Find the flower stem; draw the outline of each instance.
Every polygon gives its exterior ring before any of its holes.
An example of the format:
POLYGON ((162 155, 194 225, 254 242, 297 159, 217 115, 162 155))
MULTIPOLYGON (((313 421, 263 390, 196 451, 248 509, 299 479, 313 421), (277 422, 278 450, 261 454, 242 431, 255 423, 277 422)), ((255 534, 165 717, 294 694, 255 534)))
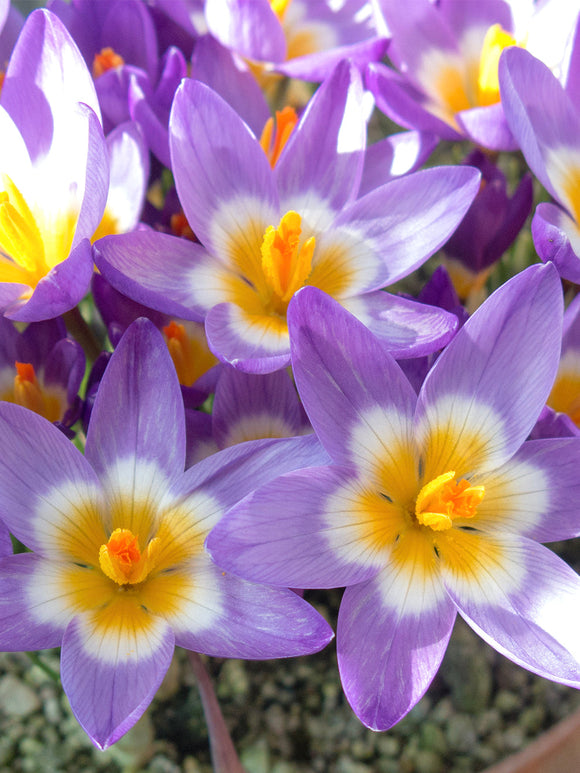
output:
POLYGON ((101 347, 95 335, 83 317, 78 307, 76 307, 62 315, 68 332, 82 346, 88 361, 91 363, 94 362, 101 352, 101 347))
POLYGON ((48 675, 55 683, 60 684, 60 677, 58 673, 45 663, 41 659, 37 652, 31 651, 27 651, 26 653, 32 662, 48 675))
POLYGON ((188 651, 188 656, 197 681, 209 735, 212 761, 215 773, 246 773, 240 762, 224 719, 209 675, 198 653, 188 651))

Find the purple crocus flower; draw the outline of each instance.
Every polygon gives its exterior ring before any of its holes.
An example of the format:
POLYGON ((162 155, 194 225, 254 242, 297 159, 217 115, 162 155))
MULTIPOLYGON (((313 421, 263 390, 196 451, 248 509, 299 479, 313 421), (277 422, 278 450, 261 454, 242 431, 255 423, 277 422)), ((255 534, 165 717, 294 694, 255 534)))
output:
POLYGON ((375 96, 379 108, 401 126, 433 132, 446 140, 470 139, 478 145, 495 150, 516 150, 517 146, 502 112, 498 80, 498 61, 501 51, 508 46, 524 45, 544 58, 557 70, 563 72, 569 59, 578 17, 578 3, 552 0, 542 3, 495 0, 433 2, 429 0, 412 0, 402 3, 397 0, 378 0, 391 40, 388 53, 398 72, 380 63, 370 63, 367 74, 367 85, 375 96))
POLYGON ((295 78, 319 82, 328 77, 336 65, 343 59, 349 59, 359 67, 381 59, 387 47, 387 39, 377 34, 374 4, 366 0, 348 0, 339 4, 326 0, 206 0, 205 11, 209 31, 224 45, 246 58, 267 65, 268 69, 295 78))
POLYGON ((542 203, 538 205, 532 224, 534 244, 542 260, 554 262, 563 277, 575 283, 580 283, 580 189, 578 183, 580 171, 580 92, 578 88, 565 90, 560 83, 545 65, 526 51, 511 49, 504 53, 500 61, 500 78, 502 101, 506 117, 530 168, 557 203, 542 203))
POLYGON ((66 330, 63 322, 58 319, 29 324, 23 332, 19 333, 11 321, 0 317, 0 400, 16 403, 36 412, 55 424, 67 434, 80 415, 81 403, 79 392, 85 370, 85 357, 81 345, 66 336, 66 330))
POLYGON ((435 675, 445 651, 457 612, 495 649, 531 671, 564 684, 580 688, 580 577, 540 542, 572 538, 580 533, 579 493, 580 439, 572 438, 525 441, 547 397, 558 365, 563 298, 557 273, 552 265, 535 265, 503 285, 475 312, 434 364, 418 396, 380 342, 341 307, 315 288, 304 288, 292 302, 290 312, 293 366, 299 391, 317 435, 333 460, 333 465, 288 473, 264 486, 235 506, 210 534, 207 545, 216 562, 242 577, 291 587, 324 588, 347 586, 339 611, 337 634, 338 662, 345 694, 359 718, 371 729, 386 730, 415 706, 435 675))
POLYGON ((0 170, 2 174, 0 185, 0 310, 7 316, 18 321, 38 321, 55 317, 74 307, 86 293, 93 271, 92 253, 89 240, 98 225, 104 210, 108 186, 108 160, 93 83, 85 64, 70 36, 59 20, 47 11, 39 10, 29 15, 10 60, 0 98, 0 170))
POLYGON ((0 559, 0 649, 21 651, 61 646, 61 679, 75 715, 96 746, 103 749, 116 741, 135 723, 150 702, 172 659, 174 644, 213 656, 263 659, 314 653, 333 637, 329 625, 293 592, 250 583, 219 569, 204 550, 204 538, 223 512, 254 487, 285 470, 319 463, 321 454, 315 437, 247 443, 225 451, 184 472, 185 434, 182 398, 169 354, 158 330, 146 319, 132 325, 115 351, 105 373, 93 408, 84 457, 57 429, 36 414, 13 404, 0 403, 0 516, 12 533, 33 552, 0 559))
POLYGON ((250 373, 271 372, 287 365, 290 359, 286 310, 292 296, 303 284, 316 285, 338 299, 402 356, 420 355, 444 345, 453 334, 456 319, 445 312, 382 292, 382 288, 409 274, 445 242, 465 213, 479 188, 479 172, 470 168, 444 167, 426 170, 394 180, 357 199, 364 156, 366 129, 358 71, 343 62, 320 88, 293 131, 273 170, 258 140, 227 103, 202 83, 185 79, 176 94, 171 119, 172 160, 177 189, 187 219, 201 245, 148 231, 108 237, 95 244, 95 259, 102 273, 119 291, 151 307, 186 318, 204 318, 210 348, 222 360, 250 373))

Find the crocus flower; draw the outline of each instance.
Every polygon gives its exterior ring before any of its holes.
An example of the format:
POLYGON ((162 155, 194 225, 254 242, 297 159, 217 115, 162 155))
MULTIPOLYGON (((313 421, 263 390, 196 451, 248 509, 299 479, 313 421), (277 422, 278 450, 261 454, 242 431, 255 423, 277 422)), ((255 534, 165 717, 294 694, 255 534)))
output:
POLYGON ((397 179, 357 199, 364 154, 366 126, 362 113, 360 80, 356 71, 343 62, 318 91, 285 145, 273 170, 258 140, 227 103, 202 83, 185 79, 175 97, 171 122, 173 172, 185 215, 201 245, 147 231, 103 238, 95 246, 95 261, 106 278, 124 294, 151 307, 187 318, 203 314, 210 348, 222 360, 250 373, 271 372, 289 364, 289 347, 286 309, 293 294, 305 284, 318 286, 341 301, 403 357, 440 348, 453 334, 456 319, 443 312, 381 291, 383 287, 407 275, 441 246, 458 224, 477 192, 480 174, 471 168, 433 168, 397 179))
POLYGON ((19 333, 13 324, 5 318, 0 318, 0 400, 16 403, 34 411, 54 423, 66 433, 70 435, 70 428, 79 417, 81 409, 79 391, 85 370, 85 357, 81 345, 66 336, 66 328, 60 319, 28 324, 24 332, 19 333))
POLYGON ((554 262, 563 277, 575 283, 580 282, 580 190, 578 184, 580 169, 580 91, 576 89, 566 91, 546 66, 526 51, 511 49, 504 53, 500 61, 500 78, 502 101, 506 117, 530 168, 557 203, 544 202, 538 205, 532 224, 532 233, 535 247, 542 260, 554 262))
POLYGON ((104 139, 98 116, 98 105, 92 81, 78 50, 61 22, 47 11, 37 10, 28 18, 11 57, 0 99, 0 254, 0 310, 14 320, 38 321, 55 317, 74 307, 86 293, 93 271, 90 238, 98 225, 104 210, 108 186, 108 162, 104 139))
POLYGON ((373 4, 367 0, 352 0, 339 4, 326 0, 206 0, 205 13, 209 31, 223 44, 248 59, 268 65, 268 69, 296 78, 318 82, 327 77, 341 60, 349 59, 362 68, 367 62, 381 59, 387 47, 387 39, 377 34, 373 4))
POLYGON ((115 351, 105 373, 92 412, 84 457, 52 424, 20 406, 0 403, 0 516, 11 532, 33 552, 0 559, 0 649, 31 650, 61 646, 61 679, 75 715, 96 746, 102 749, 115 742, 135 723, 150 702, 171 661, 174 645, 221 657, 268 658, 310 653, 323 647, 332 636, 329 625, 293 592, 249 583, 217 568, 203 548, 205 537, 224 511, 254 486, 285 469, 315 464, 320 455, 315 437, 247 444, 229 449, 184 472, 185 447, 183 405, 173 366, 161 335, 148 320, 139 320, 131 327, 115 351))
POLYGON ((360 719, 371 729, 386 730, 415 705, 435 675, 445 651, 457 612, 492 646, 532 672, 580 688, 580 577, 540 542, 574 537, 580 533, 579 484, 580 440, 576 438, 525 441, 549 393, 559 358, 563 294, 554 266, 534 265, 506 283, 475 312, 434 364, 418 396, 377 339, 332 300, 314 288, 304 288, 291 303, 292 355, 297 385, 309 417, 334 464, 286 474, 256 491, 236 506, 212 532, 206 545, 218 563, 239 575, 261 581, 306 588, 347 586, 339 611, 337 634, 338 662, 345 694, 360 719))
POLYGON ((498 82, 498 61, 502 50, 509 46, 524 45, 546 58, 555 69, 565 71, 564 59, 569 58, 579 11, 577 2, 566 3, 556 0, 535 4, 530 1, 480 0, 476 2, 433 2, 429 0, 412 0, 402 3, 397 0, 378 0, 391 40, 388 54, 399 73, 377 62, 368 66, 367 84, 375 96, 379 108, 400 125, 433 132, 447 140, 470 139, 481 146, 496 150, 513 150, 518 148, 503 115, 498 82))

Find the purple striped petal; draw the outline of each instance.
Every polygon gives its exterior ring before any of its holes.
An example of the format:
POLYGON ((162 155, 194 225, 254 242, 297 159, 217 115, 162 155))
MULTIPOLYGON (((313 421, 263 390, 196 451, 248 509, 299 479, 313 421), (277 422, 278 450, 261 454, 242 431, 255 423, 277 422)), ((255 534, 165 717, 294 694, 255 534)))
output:
POLYGON ((455 470, 458 476, 496 467, 509 459, 529 434, 548 396, 558 367, 562 318, 562 292, 559 278, 553 266, 548 264, 529 267, 498 289, 466 323, 439 358, 424 382, 417 405, 418 432, 428 450, 425 456, 425 479, 429 480, 448 470, 455 470))
MULTIPOLYGON (((85 456, 102 476, 119 462, 125 476, 129 474, 135 459, 152 464, 171 479, 184 470, 185 447, 184 408, 177 376, 169 352, 161 334, 151 322, 142 318, 129 327, 115 350, 102 379, 92 411, 85 450, 85 456), (128 466, 122 463, 133 460, 128 466)), ((131 480, 118 481, 125 487, 131 488, 131 480)))
MULTIPOLYGON (((356 197, 362 171, 366 138, 366 125, 361 78, 357 70, 346 62, 341 62, 332 74, 319 88, 309 103, 299 123, 292 132, 275 168, 275 175, 279 191, 282 211, 294 210, 304 212, 321 208, 321 202, 336 213, 356 197)), ((318 224, 312 212, 308 218, 309 226, 315 229, 318 224)))
POLYGON ((553 203, 540 203, 537 207, 532 222, 532 234, 535 247, 541 259, 545 262, 552 261, 562 277, 572 282, 580 283, 580 234, 578 224, 562 209, 553 203))
POLYGON ((294 592, 251 583, 226 573, 208 561, 196 569, 187 603, 181 607, 179 617, 174 623, 177 644, 188 649, 218 657, 265 659, 303 655, 319 651, 333 638, 332 630, 326 621, 308 604, 294 592))
MULTIPOLYGON (((61 664, 62 683, 76 718, 98 749, 104 749, 113 744, 133 726, 150 703, 170 664, 174 649, 174 634, 161 619, 139 620, 140 627, 131 630, 130 621, 124 624, 119 616, 109 628, 97 624, 90 614, 75 618, 66 630, 62 643, 61 664)), ((145 611, 141 611, 141 617, 149 617, 145 611)))
POLYGON ((278 18, 267 0, 207 0, 205 7, 205 16, 209 30, 222 44, 250 59, 276 62, 286 59, 286 42, 284 32, 278 18))
MULTIPOLYGON (((580 600, 580 578, 570 567, 545 547, 521 537, 504 535, 486 539, 469 551, 478 550, 477 566, 486 566, 485 570, 477 576, 466 570, 468 564, 463 561, 443 561, 442 568, 445 585, 460 613, 476 632, 493 647, 516 663, 541 676, 580 688, 580 633, 577 611, 580 600)), ((463 541, 471 540, 472 535, 463 534, 463 541)))
MULTIPOLYGON (((212 531, 207 541, 207 547, 216 563, 234 573, 254 581, 287 587, 316 588, 340 587, 364 581, 375 575, 385 561, 384 552, 368 536, 365 529, 369 514, 364 511, 361 503, 366 502, 364 481, 359 481, 352 469, 332 466, 301 470, 283 475, 256 491, 231 510, 212 531)), ((380 511, 383 501, 377 496, 376 509, 380 511)))
POLYGON ((264 222, 259 235, 264 232, 266 226, 278 219, 278 205, 272 171, 265 154, 249 128, 229 105, 217 94, 201 82, 184 79, 176 92, 170 119, 170 143, 173 171, 179 197, 190 226, 207 249, 219 255, 224 243, 229 243, 231 222, 221 223, 220 212, 225 207, 231 207, 235 199, 236 219, 243 227, 244 221, 255 219, 257 211, 264 222))
POLYGON ((414 409, 416 398, 414 391, 398 366, 378 339, 335 301, 315 288, 305 287, 297 293, 290 304, 288 314, 292 345, 292 362, 296 381, 305 409, 321 441, 336 463, 352 464, 359 452, 358 448, 351 448, 346 440, 352 432, 366 427, 372 436, 376 433, 369 423, 371 414, 381 421, 381 430, 398 443, 409 437, 409 425, 414 409))
POLYGON ((369 582, 349 587, 345 591, 339 613, 337 633, 338 665, 345 694, 355 713, 366 726, 374 730, 386 730, 399 721, 420 699, 436 674, 446 649, 456 615, 455 608, 444 592, 436 576, 427 574, 421 578, 421 571, 412 566, 406 567, 394 566, 385 569, 369 582))
POLYGON ((359 189, 359 197, 397 177, 416 171, 427 159, 437 144, 438 140, 434 134, 426 132, 408 131, 389 136, 366 148, 365 160, 361 182, 359 189))
POLYGON ((94 259, 100 271, 115 289, 142 305, 173 316, 201 322, 205 309, 200 309, 195 298, 192 277, 198 263, 204 264, 208 259, 206 251, 199 245, 183 239, 149 230, 141 230, 126 234, 108 236, 98 240, 94 246, 94 259))

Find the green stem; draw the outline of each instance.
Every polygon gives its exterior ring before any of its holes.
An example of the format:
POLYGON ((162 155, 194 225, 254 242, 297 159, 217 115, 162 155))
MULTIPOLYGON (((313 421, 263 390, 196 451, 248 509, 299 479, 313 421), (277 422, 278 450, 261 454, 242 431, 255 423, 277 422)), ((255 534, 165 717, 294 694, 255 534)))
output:
POLYGON ((83 317, 78 307, 75 307, 63 315, 67 330, 72 337, 82 346, 88 361, 93 364, 101 352, 101 347, 95 335, 83 317))
POLYGON ((49 676, 55 683, 60 684, 60 677, 58 673, 45 663, 41 659, 37 652, 26 652, 31 661, 49 676))
POLYGON ((215 773, 246 773, 240 762, 224 719, 209 675, 198 653, 188 651, 188 656, 197 681, 209 735, 212 761, 215 773))

